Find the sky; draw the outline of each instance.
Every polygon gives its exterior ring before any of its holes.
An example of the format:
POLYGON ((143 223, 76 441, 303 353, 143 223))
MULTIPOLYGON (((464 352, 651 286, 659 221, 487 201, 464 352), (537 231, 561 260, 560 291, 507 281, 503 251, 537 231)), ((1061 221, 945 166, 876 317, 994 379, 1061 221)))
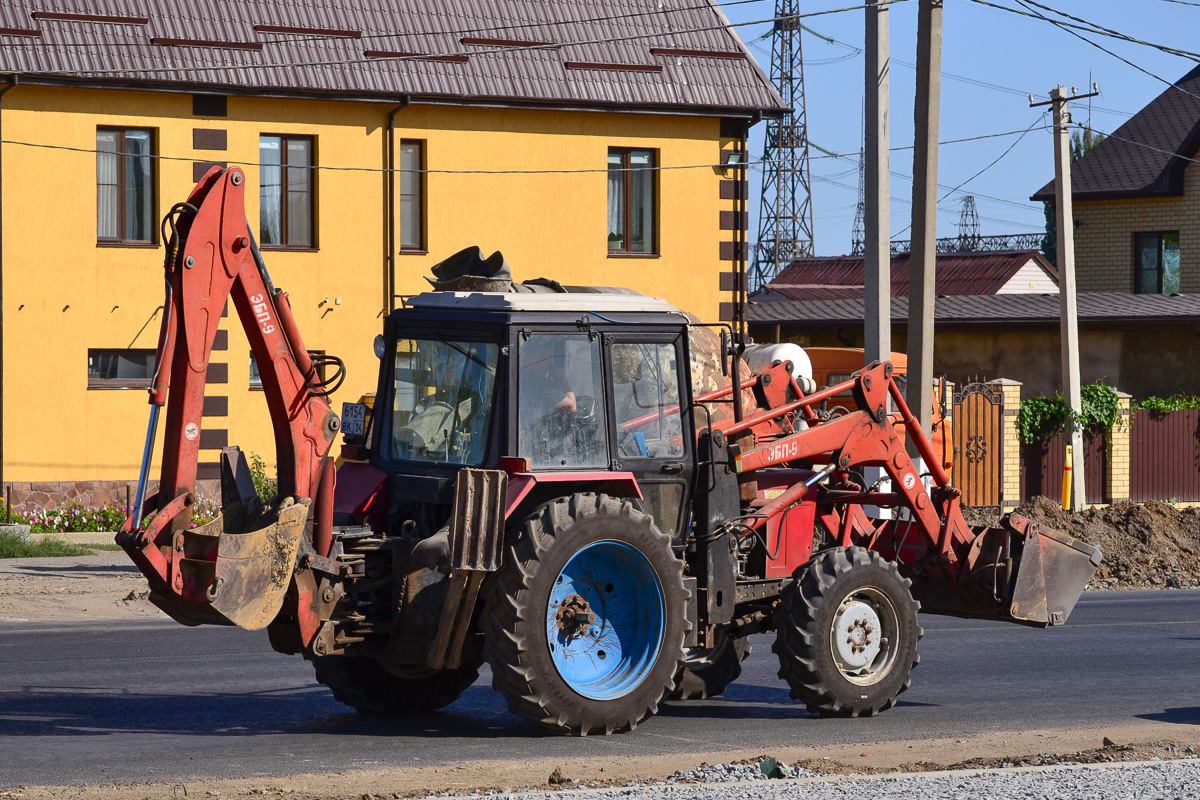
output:
MULTIPOLYGON (((939 149, 937 236, 957 236, 963 195, 974 194, 984 235, 1040 232, 1044 229, 1043 206, 1027 198, 1053 178, 1052 139, 1046 107, 1029 108, 1029 93, 1043 101, 1055 85, 1075 86, 1082 95, 1094 81, 1102 94, 1090 101, 1091 126, 1110 133, 1164 90, 1167 85, 1049 23, 982 5, 974 0, 944 0, 942 74, 939 141, 1034 129, 1027 132, 961 143, 943 143, 939 149), (948 192, 1010 149, 997 163, 953 193, 948 192)), ((805 31, 802 35, 809 142, 836 153, 857 153, 862 145, 864 12, 856 10, 804 19, 804 24, 825 39, 805 31)), ((1039 0, 1042 4, 1144 41, 1195 51, 1200 49, 1193 34, 1200 26, 1200 3, 1165 0, 1039 0)), ((858 157, 829 158, 813 147, 811 161, 814 243, 817 256, 848 253, 858 196, 858 157)), ((891 148, 913 146, 917 0, 905 0, 890 7, 891 99, 891 148)), ((1197 62, 1147 46, 1082 34, 1145 70, 1171 82, 1183 77, 1197 62)), ((912 150, 891 152, 891 230, 893 238, 909 239, 912 181, 912 150)), ((771 25, 767 23, 736 28, 769 75, 771 25)), ((758 0, 724 8, 734 24, 773 17, 774 0, 758 0)), ((751 239, 756 238, 761 169, 751 168, 751 239)), ((843 0, 802 0, 801 14, 851 5, 843 0)), ((764 123, 751 129, 751 159, 762 158, 764 123)), ((1090 116, 1088 99, 1071 105, 1073 122, 1086 123, 1090 116)), ((995 4, 1019 9, 1018 0, 987 0, 995 4)))

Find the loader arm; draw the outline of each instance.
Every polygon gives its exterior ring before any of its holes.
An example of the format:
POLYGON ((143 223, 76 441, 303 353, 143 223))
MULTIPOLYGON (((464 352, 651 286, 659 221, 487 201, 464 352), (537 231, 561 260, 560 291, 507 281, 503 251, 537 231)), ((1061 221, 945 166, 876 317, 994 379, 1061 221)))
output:
POLYGON ((911 412, 893 376, 890 362, 869 365, 846 382, 805 396, 790 376, 790 365, 778 364, 757 377, 760 408, 737 423, 724 424, 723 433, 731 438, 748 432, 747 446, 735 451, 734 466, 742 481, 753 481, 756 470, 800 464, 821 466, 808 480, 798 482, 736 524, 743 534, 760 527, 812 493, 817 495, 818 515, 839 547, 857 545, 876 550, 902 566, 926 610, 965 616, 1008 620, 1038 626, 1063 623, 1100 561, 1100 549, 1010 514, 998 528, 969 527, 960 508, 961 492, 953 486, 931 442, 911 412), (881 467, 895 487, 890 493, 855 485, 849 471, 863 467, 881 467), (820 418, 811 411, 824 400, 851 391, 859 409, 840 417, 820 418), (927 489, 888 411, 889 399, 926 467, 933 486, 927 489), (864 505, 907 509, 908 520, 872 520, 863 513, 864 505), (814 488, 830 479, 840 488, 814 488))
POLYGON ((245 175, 238 167, 213 168, 198 182, 185 203, 174 206, 164 221, 166 298, 150 395, 151 417, 134 510, 117 540, 150 579, 153 601, 182 623, 234 623, 254 630, 266 626, 278 612, 288 587, 313 500, 312 549, 318 557, 327 555, 331 539, 334 472, 327 454, 340 425, 296 326, 286 294, 273 287, 248 226, 244 206, 245 175), (223 463, 221 516, 206 526, 191 528, 209 361, 218 326, 231 299, 259 367, 276 443, 279 497, 258 499, 238 451, 227 451, 223 463), (158 411, 167 406, 160 480, 156 495, 144 500, 158 411))

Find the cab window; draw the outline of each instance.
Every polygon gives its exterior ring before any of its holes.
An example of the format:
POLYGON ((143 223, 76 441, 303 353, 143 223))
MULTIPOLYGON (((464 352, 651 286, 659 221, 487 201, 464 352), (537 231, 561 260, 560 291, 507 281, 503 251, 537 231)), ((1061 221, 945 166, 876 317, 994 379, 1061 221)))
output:
POLYGON ((607 435, 603 420, 603 397, 599 338, 586 335, 548 332, 522 336, 519 342, 518 405, 518 450, 520 456, 531 459, 535 468, 608 468, 607 435))
POLYGON ((684 450, 679 393, 679 374, 675 346, 671 343, 615 343, 611 349, 613 364, 613 390, 619 455, 623 458, 677 459, 683 456, 684 450))

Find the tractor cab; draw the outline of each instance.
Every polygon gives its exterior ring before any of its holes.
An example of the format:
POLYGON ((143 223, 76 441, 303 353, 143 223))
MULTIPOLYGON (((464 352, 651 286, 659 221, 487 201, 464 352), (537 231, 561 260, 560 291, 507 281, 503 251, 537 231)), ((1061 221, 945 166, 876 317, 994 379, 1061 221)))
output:
POLYGON ((662 532, 674 539, 685 527, 695 436, 692 420, 680 398, 690 396, 686 316, 665 301, 638 295, 609 293, 535 293, 431 292, 414 297, 389 316, 378 350, 382 363, 372 422, 371 463, 377 470, 391 477, 393 504, 430 503, 448 507, 459 468, 506 469, 536 474, 559 494, 573 483, 602 487, 607 473, 623 476, 662 532))

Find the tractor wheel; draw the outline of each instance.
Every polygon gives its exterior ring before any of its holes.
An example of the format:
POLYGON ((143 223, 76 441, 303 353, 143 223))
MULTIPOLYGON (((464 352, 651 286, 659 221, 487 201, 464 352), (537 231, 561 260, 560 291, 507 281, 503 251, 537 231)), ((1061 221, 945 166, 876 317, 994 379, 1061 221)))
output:
POLYGON ((923 632, 915 619, 920 606, 908 591, 912 581, 901 577, 895 564, 862 547, 823 550, 796 572, 795 579, 784 591, 776 616, 777 637, 772 649, 780 660, 779 676, 789 684, 792 698, 804 701, 810 711, 826 716, 871 716, 889 708, 910 684, 910 670, 918 664, 917 643, 923 632))
POLYGON ((654 712, 671 687, 683 655, 688 594, 682 580, 682 563, 672 552, 669 538, 627 500, 588 493, 558 499, 540 507, 508 541, 501 569, 493 576, 488 597, 485 655, 493 671, 493 686, 505 696, 510 710, 545 732, 583 734, 629 730, 654 712))
POLYGON ((433 712, 455 701, 478 677, 478 665, 470 665, 444 670, 388 667, 373 659, 341 656, 327 656, 312 658, 317 680, 329 688, 337 700, 363 713, 398 716, 418 715, 433 712))
POLYGON ((742 670, 741 663, 753 652, 747 637, 731 638, 722 629, 718 629, 715 646, 708 649, 692 648, 685 651, 685 660, 677 673, 675 690, 667 697, 671 700, 705 699, 721 695, 740 675, 742 670))

